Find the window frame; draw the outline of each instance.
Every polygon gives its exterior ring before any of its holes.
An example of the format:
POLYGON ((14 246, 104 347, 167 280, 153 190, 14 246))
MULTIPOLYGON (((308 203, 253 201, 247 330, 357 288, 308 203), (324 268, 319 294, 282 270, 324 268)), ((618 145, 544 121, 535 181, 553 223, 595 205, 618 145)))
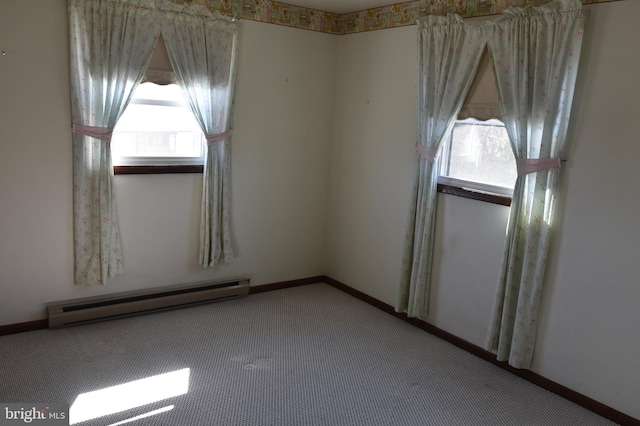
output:
MULTIPOLYGON (((513 188, 505 187, 464 179, 454 178, 441 174, 444 166, 443 162, 449 158, 448 155, 453 135, 453 131, 451 130, 443 143, 435 166, 438 170, 437 187, 438 192, 445 194, 458 196, 505 206, 510 206, 513 194, 513 188)), ((456 123, 473 124, 498 125, 505 126, 501 120, 497 119, 482 120, 471 117, 456 120, 456 123)))
MULTIPOLYGON (((129 174, 159 174, 182 173, 203 173, 207 150, 206 142, 202 134, 202 140, 201 155, 197 157, 157 156, 114 156, 112 151, 112 158, 114 175, 129 174)), ((186 101, 177 101, 156 99, 140 98, 134 98, 130 99, 129 105, 145 105, 186 108, 191 113, 186 101)), ((160 86, 168 85, 164 83, 158 83, 151 81, 145 81, 139 84, 146 84, 150 83, 160 86)), ((176 84, 172 82, 167 84, 176 84)))

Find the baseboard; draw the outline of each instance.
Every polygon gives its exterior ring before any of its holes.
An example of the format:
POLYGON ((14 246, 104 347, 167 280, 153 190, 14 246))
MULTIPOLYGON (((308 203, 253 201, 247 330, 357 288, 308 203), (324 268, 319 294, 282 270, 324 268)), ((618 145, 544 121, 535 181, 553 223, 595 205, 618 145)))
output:
POLYGON ((283 289, 318 283, 323 283, 326 277, 324 276, 317 276, 313 277, 274 283, 255 286, 251 286, 249 290, 249 294, 254 294, 283 289))
POLYGON ((414 318, 409 318, 406 314, 396 312, 393 307, 332 278, 325 275, 321 281, 359 299, 393 316, 411 324, 464 350, 489 362, 538 386, 560 396, 620 425, 640 426, 640 420, 636 419, 555 382, 529 370, 525 370, 513 368, 506 362, 497 360, 495 354, 475 345, 424 321, 414 318))
POLYGON ((0 326, 0 336, 8 335, 13 334, 31 331, 42 329, 46 329, 48 326, 48 320, 46 319, 32 321, 14 324, 11 324, 0 326))

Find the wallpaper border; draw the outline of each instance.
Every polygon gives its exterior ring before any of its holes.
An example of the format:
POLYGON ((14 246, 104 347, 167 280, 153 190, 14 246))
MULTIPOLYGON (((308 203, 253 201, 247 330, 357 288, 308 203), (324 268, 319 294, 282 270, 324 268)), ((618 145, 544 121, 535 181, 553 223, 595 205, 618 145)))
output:
MULTIPOLYGON (((542 5, 552 0, 417 0, 393 4, 387 6, 340 14, 302 7, 271 0, 170 0, 177 4, 197 4, 204 5, 212 11, 238 18, 337 35, 341 35, 413 25, 417 18, 428 15, 444 15, 448 13, 456 13, 464 18, 487 16, 501 13, 510 6, 525 7, 529 5, 542 5)), ((584 5, 613 2, 622 0, 581 0, 584 5)))

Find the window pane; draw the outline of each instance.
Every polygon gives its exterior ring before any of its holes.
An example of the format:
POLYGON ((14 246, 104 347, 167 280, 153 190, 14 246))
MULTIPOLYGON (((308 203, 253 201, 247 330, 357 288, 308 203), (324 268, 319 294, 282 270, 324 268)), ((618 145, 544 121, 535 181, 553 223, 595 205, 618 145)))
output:
POLYGON ((515 161, 504 126, 492 120, 492 124, 480 123, 459 122, 454 125, 448 146, 443 155, 443 166, 441 174, 452 178, 509 188, 513 188, 517 175, 515 161))
POLYGON ((180 89, 177 85, 171 85, 161 86, 150 83, 146 83, 139 86, 132 101, 127 108, 118 122, 114 132, 112 143, 112 152, 115 164, 121 164, 124 157, 144 158, 149 157, 159 157, 166 158, 177 157, 202 158, 204 138, 197 122, 184 102, 180 89), (169 105, 161 103, 163 101, 170 101, 169 105))

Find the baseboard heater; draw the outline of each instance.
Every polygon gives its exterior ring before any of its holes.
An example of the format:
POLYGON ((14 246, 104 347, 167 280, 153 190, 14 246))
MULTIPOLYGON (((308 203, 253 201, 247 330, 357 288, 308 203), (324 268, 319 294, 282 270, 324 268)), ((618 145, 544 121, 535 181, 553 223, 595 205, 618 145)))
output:
POLYGON ((47 304, 49 328, 56 328, 93 322, 183 307, 246 296, 249 291, 249 278, 244 278, 235 280, 222 282, 202 282, 117 293, 108 295, 54 302, 47 304))

